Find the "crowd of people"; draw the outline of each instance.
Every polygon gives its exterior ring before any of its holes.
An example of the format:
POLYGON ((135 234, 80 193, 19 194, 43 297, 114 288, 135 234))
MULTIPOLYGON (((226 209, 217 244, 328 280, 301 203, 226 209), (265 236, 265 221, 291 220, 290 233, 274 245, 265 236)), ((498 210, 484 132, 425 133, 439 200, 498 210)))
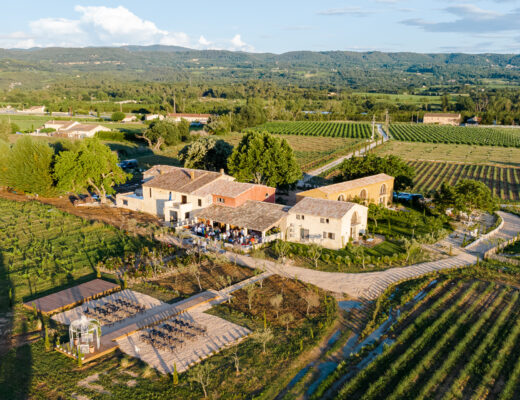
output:
POLYGON ((227 230, 219 227, 214 227, 202 222, 195 224, 192 228, 193 233, 198 236, 226 243, 230 243, 236 245, 253 245, 261 242, 261 237, 250 233, 245 229, 240 229, 236 228, 227 230))

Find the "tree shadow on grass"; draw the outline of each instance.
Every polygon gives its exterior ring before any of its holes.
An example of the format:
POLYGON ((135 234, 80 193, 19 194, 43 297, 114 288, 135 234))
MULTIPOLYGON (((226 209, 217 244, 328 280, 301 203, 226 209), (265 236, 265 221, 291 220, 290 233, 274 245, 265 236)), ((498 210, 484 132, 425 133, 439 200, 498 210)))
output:
POLYGON ((30 345, 24 345, 17 347, 10 348, 12 344, 12 331, 14 324, 14 309, 15 289, 8 271, 3 261, 3 256, 0 250, 0 397, 7 399, 24 399, 28 398, 32 379, 32 363, 33 365, 32 351, 30 345))

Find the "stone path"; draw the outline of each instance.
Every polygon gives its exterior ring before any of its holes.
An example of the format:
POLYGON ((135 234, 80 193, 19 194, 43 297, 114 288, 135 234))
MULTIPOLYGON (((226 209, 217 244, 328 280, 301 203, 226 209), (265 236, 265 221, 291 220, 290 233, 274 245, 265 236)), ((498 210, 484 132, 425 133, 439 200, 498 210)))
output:
POLYGON ((428 273, 445 269, 456 268, 474 264, 486 251, 495 246, 497 239, 509 240, 520 232, 520 218, 512 214, 502 212, 498 212, 504 222, 503 227, 493 234, 491 240, 485 240, 469 249, 471 253, 462 251, 454 257, 397 268, 393 268, 383 271, 360 273, 335 273, 319 271, 288 265, 283 265, 270 261, 255 259, 248 256, 225 253, 231 261, 235 260, 242 265, 267 271, 280 275, 299 279, 305 282, 313 284, 323 289, 340 294, 346 294, 352 297, 373 300, 383 293, 388 286, 400 280, 422 275, 428 273))
POLYGON ((520 233, 520 217, 510 213, 499 211, 496 213, 503 219, 504 223, 502 228, 492 236, 492 238, 485 240, 475 244, 471 244, 465 248, 473 254, 483 255, 484 253, 492 248, 496 247, 499 241, 506 241, 511 239, 520 233))
MULTIPOLYGON (((483 257, 483 253, 496 245, 496 239, 502 239, 507 240, 512 238, 520 232, 520 218, 512 214, 502 212, 498 212, 504 221, 503 227, 494 234, 492 240, 486 240, 469 248, 469 253, 459 248, 453 250, 457 255, 449 258, 397 268, 393 268, 383 271, 360 273, 340 273, 326 272, 293 266, 288 264, 284 265, 268 260, 256 259, 246 255, 240 255, 230 252, 220 253, 230 261, 252 268, 291 278, 296 278, 305 282, 313 284, 323 289, 340 294, 346 294, 352 297, 372 300, 378 297, 390 285, 400 280, 419 276, 430 272, 476 264, 478 257, 483 257)), ((178 245, 180 241, 170 236, 167 241, 178 245)))
MULTIPOLYGON (((466 253, 463 253, 455 257, 452 257, 441 260, 423 263, 405 267, 393 268, 383 271, 359 273, 326 272, 288 265, 282 265, 271 262, 258 263, 255 267, 260 268, 264 267, 267 271, 280 275, 298 279, 305 282, 313 284, 323 289, 357 298, 372 300, 378 297, 390 285, 400 280, 422 275, 427 273, 444 269, 455 268, 464 266, 476 263, 477 257, 466 253)), ((237 260, 241 265, 251 266, 255 264, 254 259, 246 256, 238 256, 237 260)))

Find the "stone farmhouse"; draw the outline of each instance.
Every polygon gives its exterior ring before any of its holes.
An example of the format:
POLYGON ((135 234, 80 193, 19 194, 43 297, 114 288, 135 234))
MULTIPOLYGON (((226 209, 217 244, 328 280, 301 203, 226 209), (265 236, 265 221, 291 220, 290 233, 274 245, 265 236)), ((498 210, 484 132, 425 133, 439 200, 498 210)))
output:
POLYGON ((355 240, 366 232, 368 208, 352 202, 304 197, 293 207, 275 204, 275 188, 264 185, 236 182, 234 178, 221 171, 217 172, 161 165, 157 165, 143 173, 144 182, 141 189, 134 192, 118 194, 115 199, 118 207, 149 213, 162 218, 169 226, 191 228, 202 225, 207 230, 222 232, 239 231, 241 236, 254 239, 253 243, 263 243, 278 237, 297 242, 315 242, 329 248, 340 249, 351 239, 355 240))
POLYGON ((287 225, 287 240, 298 242, 307 242, 307 241, 319 243, 324 247, 334 249, 338 249, 343 247, 348 243, 350 239, 357 240, 360 234, 366 233, 367 224, 368 208, 359 204, 350 202, 334 201, 309 197, 303 197, 297 204, 288 210, 287 225))
POLYGON ((321 199, 334 200, 347 202, 356 199, 360 200, 363 204, 367 205, 371 203, 379 204, 386 207, 391 204, 394 185, 394 177, 384 174, 379 174, 370 176, 339 183, 321 187, 298 193, 296 198, 311 197, 321 199))
POLYGON ((426 113, 423 118, 423 124, 428 124, 449 125, 456 126, 460 125, 461 121, 461 114, 453 113, 426 113))
POLYGON ((109 130, 105 127, 100 125, 86 124, 81 124, 76 121, 68 121, 52 120, 47 122, 43 126, 43 128, 48 129, 55 129, 55 132, 52 132, 51 135, 56 135, 65 136, 71 138, 79 138, 94 137, 97 132, 109 130))

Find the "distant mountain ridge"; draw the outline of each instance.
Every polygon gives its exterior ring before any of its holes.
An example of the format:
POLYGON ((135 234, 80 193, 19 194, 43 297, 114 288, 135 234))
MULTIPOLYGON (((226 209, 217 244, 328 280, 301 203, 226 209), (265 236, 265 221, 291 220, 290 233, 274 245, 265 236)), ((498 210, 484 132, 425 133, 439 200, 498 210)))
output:
POLYGON ((42 73, 51 78, 83 73, 107 74, 118 79, 132 79, 154 81, 181 81, 189 79, 195 81, 217 81, 261 79, 304 85, 347 85, 353 88, 363 88, 368 90, 379 81, 384 80, 393 90, 399 87, 414 87, 449 81, 459 84, 473 84, 483 79, 498 79, 516 84, 520 84, 520 54, 415 53, 409 52, 392 53, 375 51, 369 52, 339 51, 293 51, 281 54, 237 52, 225 50, 198 50, 175 46, 144 46, 66 48, 0 49, 0 84, 4 84, 9 79, 16 79, 16 74, 22 72, 29 76, 42 73))
POLYGON ((279 54, 269 53, 257 53, 223 50, 200 50, 177 46, 152 45, 148 46, 129 45, 118 47, 98 47, 68 48, 56 47, 21 49, 0 49, 0 59, 13 58, 22 60, 41 61, 56 57, 63 59, 75 59, 79 61, 85 61, 84 57, 102 59, 124 58, 130 54, 136 55, 140 52, 146 58, 157 58, 162 59, 166 55, 170 55, 174 59, 184 59, 188 57, 197 56, 208 60, 213 59, 218 60, 224 56, 245 61, 267 63, 285 62, 305 65, 320 62, 347 64, 368 64, 382 66, 387 65, 420 64, 443 65, 449 64, 458 65, 471 65, 488 66, 495 65, 505 67, 509 65, 520 67, 520 54, 512 54, 484 53, 480 54, 454 53, 425 53, 403 52, 386 52, 374 51, 366 52, 344 51, 293 51, 279 54))

